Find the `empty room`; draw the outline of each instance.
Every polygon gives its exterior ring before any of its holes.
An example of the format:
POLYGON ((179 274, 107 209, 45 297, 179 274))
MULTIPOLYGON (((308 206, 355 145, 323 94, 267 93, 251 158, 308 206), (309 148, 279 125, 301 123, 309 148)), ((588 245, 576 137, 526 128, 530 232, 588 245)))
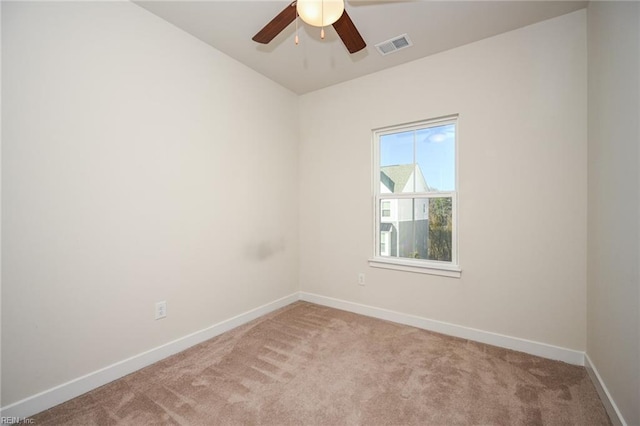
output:
POLYGON ((640 2, 631 1, 410 1, 320 0, 272 1, 1 1, 1 424, 86 425, 201 424, 330 425, 640 425, 640 2))

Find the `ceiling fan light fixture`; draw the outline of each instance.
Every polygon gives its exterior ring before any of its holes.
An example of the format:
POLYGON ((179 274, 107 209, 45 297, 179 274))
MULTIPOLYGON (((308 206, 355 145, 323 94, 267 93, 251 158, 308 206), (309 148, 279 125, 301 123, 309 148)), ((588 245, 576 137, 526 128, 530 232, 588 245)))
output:
MULTIPOLYGON (((295 21, 296 25, 296 33, 295 42, 298 43, 298 16, 303 19, 304 11, 309 9, 308 5, 315 3, 316 13, 317 14, 319 5, 319 17, 325 19, 319 19, 314 23, 312 20, 304 22, 322 27, 332 25, 350 54, 360 51, 366 47, 366 43, 362 37, 345 9, 343 0, 293 0, 277 15, 262 28, 257 34, 252 37, 252 40, 262 44, 268 44, 290 24, 295 21)), ((321 37, 323 37, 323 31, 321 31, 321 37)))
POLYGON ((344 11, 344 0, 297 0, 296 4, 297 14, 303 21, 310 25, 317 27, 322 27, 331 25, 337 21, 342 15, 344 11))

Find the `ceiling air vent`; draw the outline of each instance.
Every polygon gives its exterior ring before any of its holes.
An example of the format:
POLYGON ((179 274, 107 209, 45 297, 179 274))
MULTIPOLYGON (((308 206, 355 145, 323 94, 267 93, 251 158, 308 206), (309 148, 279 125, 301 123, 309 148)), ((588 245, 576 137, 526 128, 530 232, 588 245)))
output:
POLYGON ((403 34, 392 39, 376 44, 375 46, 381 55, 386 55, 408 47, 412 46, 412 43, 407 34, 403 34))

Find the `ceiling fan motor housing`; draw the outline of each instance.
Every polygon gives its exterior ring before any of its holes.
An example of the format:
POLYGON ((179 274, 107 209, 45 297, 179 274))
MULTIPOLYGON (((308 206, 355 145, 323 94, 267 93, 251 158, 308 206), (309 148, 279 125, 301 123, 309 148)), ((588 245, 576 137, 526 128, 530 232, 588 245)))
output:
POLYGON ((344 11, 344 0, 297 0, 296 5, 297 13, 302 20, 308 24, 317 27, 322 27, 331 25, 341 17, 344 11))

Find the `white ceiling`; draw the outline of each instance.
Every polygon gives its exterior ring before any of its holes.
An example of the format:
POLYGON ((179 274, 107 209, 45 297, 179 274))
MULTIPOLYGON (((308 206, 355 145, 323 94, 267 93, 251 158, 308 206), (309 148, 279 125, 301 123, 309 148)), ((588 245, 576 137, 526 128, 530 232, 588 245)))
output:
POLYGON ((140 0, 135 3, 298 94, 302 94, 394 66, 586 7, 587 1, 432 1, 346 0, 346 9, 367 44, 364 50, 350 55, 331 26, 327 28, 325 39, 321 41, 318 28, 300 24, 299 34, 300 44, 296 46, 294 42, 295 24, 289 26, 267 46, 250 40, 263 26, 288 5, 290 1, 246 1, 242 0, 224 1, 152 1, 140 0), (413 43, 412 47, 384 56, 378 53, 373 45, 406 33, 413 43))

